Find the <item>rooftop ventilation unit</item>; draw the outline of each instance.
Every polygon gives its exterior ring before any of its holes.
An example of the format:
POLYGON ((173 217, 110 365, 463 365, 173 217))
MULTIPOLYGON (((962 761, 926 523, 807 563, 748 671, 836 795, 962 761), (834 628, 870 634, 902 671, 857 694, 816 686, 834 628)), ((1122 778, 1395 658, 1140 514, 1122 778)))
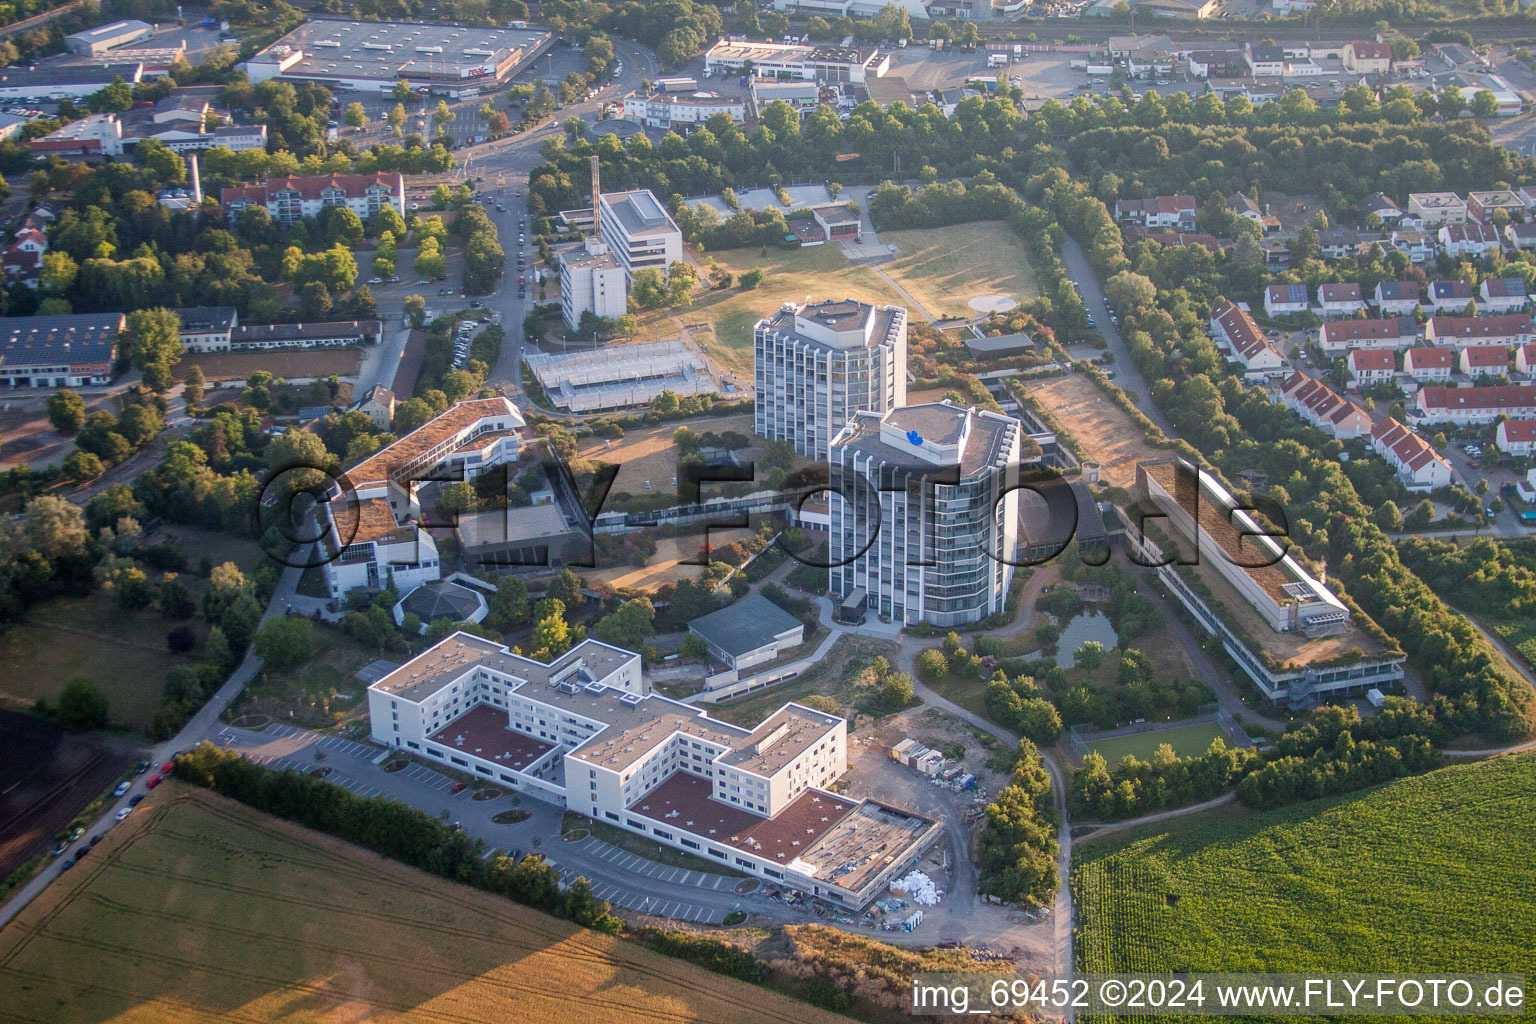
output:
POLYGON ((633 706, 638 705, 644 699, 639 695, 630 693, 623 695, 620 699, 621 703, 633 706))

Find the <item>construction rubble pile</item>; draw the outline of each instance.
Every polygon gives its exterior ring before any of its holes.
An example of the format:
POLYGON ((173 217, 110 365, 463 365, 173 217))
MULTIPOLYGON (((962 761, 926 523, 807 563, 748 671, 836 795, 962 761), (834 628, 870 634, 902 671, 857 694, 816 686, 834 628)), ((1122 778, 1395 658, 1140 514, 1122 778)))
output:
POLYGON ((929 876, 921 871, 916 871, 892 882, 890 888, 893 893, 903 895, 914 904, 921 906, 933 906, 938 904, 942 894, 929 876))

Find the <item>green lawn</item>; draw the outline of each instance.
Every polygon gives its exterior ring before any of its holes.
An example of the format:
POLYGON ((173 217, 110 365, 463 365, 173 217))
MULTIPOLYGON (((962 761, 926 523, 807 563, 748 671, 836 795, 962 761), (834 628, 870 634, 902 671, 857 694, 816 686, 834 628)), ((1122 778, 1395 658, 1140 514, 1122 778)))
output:
POLYGON ((232 719, 244 714, 264 714, 313 727, 326 727, 366 712, 366 685, 354 675, 362 667, 379 658, 400 661, 402 657, 386 655, 362 645, 333 626, 318 622, 314 627, 314 654, 306 663, 289 672, 280 673, 264 668, 239 701, 226 715, 232 719))
MULTIPOLYGON (((99 591, 82 598, 58 598, 29 608, 26 620, 0 631, 0 664, 6 667, 0 679, 0 694, 16 707, 27 708, 40 698, 53 704, 69 679, 79 674, 91 679, 108 696, 110 720, 145 733, 162 695, 165 675, 172 665, 185 664, 199 656, 207 625, 198 617, 180 621, 163 619, 154 606, 129 613, 117 608, 110 594, 99 591), (170 654, 165 641, 168 630, 183 624, 191 626, 200 641, 191 658, 170 654)), ((194 576, 182 577, 199 594, 204 581, 194 576)))
POLYGON ((723 367, 736 371, 738 386, 749 386, 753 378, 753 323, 776 312, 783 303, 849 298, 880 304, 901 303, 899 295, 870 268, 851 264, 837 246, 826 245, 797 250, 748 248, 710 253, 724 271, 737 275, 754 268, 763 270, 766 276, 758 288, 749 291, 736 287, 714 291, 696 291, 692 307, 644 314, 637 330, 637 339, 654 340, 678 337, 680 323, 706 323, 709 329, 696 329, 694 335, 710 358, 723 367))
POLYGON ((966 303, 976 295, 1005 294, 1023 304, 1039 295, 1038 286, 1023 243, 1012 229, 1001 223, 977 222, 932 229, 880 232, 880 242, 893 244, 900 250, 896 258, 881 267, 935 317, 976 315, 966 303))
POLYGON ((1425 972, 1462 971, 1536 973, 1536 886, 1530 870, 1536 832, 1530 796, 1536 788, 1536 753, 1441 769, 1358 794, 1235 816, 1226 808, 1137 829, 1129 837, 1078 847, 1071 881, 1079 910, 1077 965, 1084 972, 1241 971, 1425 972))
POLYGON ((1231 741, 1223 730, 1212 722, 1178 727, 1135 735, 1088 741, 1091 748, 1103 756, 1110 767, 1115 767, 1126 755, 1133 755, 1140 760, 1150 762, 1158 747, 1165 743, 1170 744, 1180 757, 1200 756, 1208 749, 1213 739, 1220 737, 1231 746, 1231 741))

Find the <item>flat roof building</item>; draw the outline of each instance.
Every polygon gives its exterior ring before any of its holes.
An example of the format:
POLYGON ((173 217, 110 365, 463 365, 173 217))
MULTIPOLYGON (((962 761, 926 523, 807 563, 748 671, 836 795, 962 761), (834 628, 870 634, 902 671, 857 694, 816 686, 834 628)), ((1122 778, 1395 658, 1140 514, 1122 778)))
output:
POLYGON ((146 22, 131 19, 118 21, 67 35, 64 40, 67 49, 70 53, 96 56, 112 49, 150 38, 154 33, 154 27, 146 22))
POLYGON ((387 93, 400 81, 418 89, 455 97, 497 91, 553 45, 554 35, 544 28, 478 28, 457 25, 315 19, 303 24, 254 55, 244 66, 253 83, 275 78, 296 82, 312 81, 334 89, 387 93))
POLYGON ((728 668, 738 672, 771 661, 784 651, 797 646, 804 641, 804 624, 771 600, 759 594, 752 594, 730 605, 688 623, 688 630, 704 640, 714 658, 728 668))
POLYGON ((890 56, 872 48, 762 42, 727 37, 714 44, 705 54, 705 75, 710 76, 728 76, 745 74, 749 64, 753 74, 771 78, 813 80, 818 82, 863 84, 869 79, 882 77, 890 68, 890 56))
POLYGON ((1018 482, 1025 444, 1035 456, 1039 450, 1024 437, 1020 421, 1003 415, 942 402, 874 412, 857 411, 831 443, 829 590, 839 600, 861 588, 869 594, 869 609, 886 621, 906 626, 922 622, 941 627, 973 622, 1003 609, 1013 572, 1019 522, 1018 482))
POLYGON ((675 339, 647 344, 606 346, 598 349, 561 354, 536 352, 525 356, 525 362, 543 386, 551 403, 564 410, 581 413, 645 405, 666 390, 680 397, 718 393, 720 388, 709 371, 707 361, 684 341, 675 339))
POLYGON ((34 67, 14 67, 0 68, 0 99, 55 100, 67 98, 80 99, 98 92, 118 78, 133 86, 143 79, 144 68, 140 63, 126 63, 101 66, 41 65, 34 67))
POLYGON ((665 273, 672 263, 682 261, 682 233, 667 210, 649 189, 601 195, 601 239, 625 270, 627 282, 632 282, 634 273, 642 269, 655 269, 665 273))
POLYGON ((809 458, 825 459, 831 440, 860 410, 883 414, 906 403, 907 310, 898 306, 875 306, 846 298, 802 305, 787 302, 774 316, 758 321, 754 327, 755 386, 754 429, 762 438, 790 441, 797 452, 809 458))
POLYGON ((117 337, 127 321, 123 312, 112 313, 0 318, 0 384, 12 387, 74 387, 110 384, 112 367, 117 351, 117 337))
POLYGON ((828 789, 847 769, 847 728, 844 719, 789 702, 751 729, 713 719, 696 707, 651 693, 638 655, 588 638, 549 664, 526 658, 494 642, 458 632, 370 685, 368 693, 372 739, 664 843, 756 877, 791 887, 858 911, 871 901, 943 833, 938 821, 876 801, 848 799, 828 789))

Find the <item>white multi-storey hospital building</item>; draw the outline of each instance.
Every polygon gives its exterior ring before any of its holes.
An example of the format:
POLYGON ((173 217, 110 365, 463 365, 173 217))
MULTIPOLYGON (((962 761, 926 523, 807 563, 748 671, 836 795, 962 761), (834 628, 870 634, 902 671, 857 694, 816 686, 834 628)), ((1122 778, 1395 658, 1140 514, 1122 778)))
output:
POLYGON ((372 739, 693 853, 851 908, 862 908, 941 834, 941 825, 929 818, 873 801, 854 801, 826 789, 847 769, 846 720, 791 702, 751 730, 711 718, 700 709, 649 692, 638 655, 588 638, 548 665, 513 653, 501 644, 458 632, 368 687, 372 739))

